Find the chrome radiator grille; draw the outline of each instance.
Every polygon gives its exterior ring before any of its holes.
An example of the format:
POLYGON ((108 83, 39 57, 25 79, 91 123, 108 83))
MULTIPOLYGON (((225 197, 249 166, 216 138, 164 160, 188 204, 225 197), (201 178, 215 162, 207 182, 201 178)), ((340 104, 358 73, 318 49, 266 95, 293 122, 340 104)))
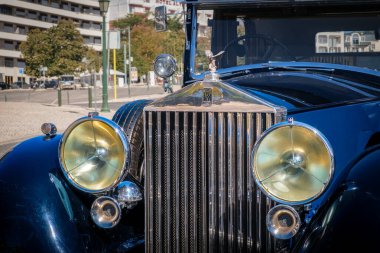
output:
POLYGON ((184 112, 144 111, 146 165, 145 194, 146 252, 267 252, 274 251, 276 242, 267 231, 265 223, 266 213, 275 203, 263 195, 254 183, 250 167, 251 153, 254 144, 263 131, 275 123, 275 113, 256 113, 246 112, 242 113, 222 112, 184 112))

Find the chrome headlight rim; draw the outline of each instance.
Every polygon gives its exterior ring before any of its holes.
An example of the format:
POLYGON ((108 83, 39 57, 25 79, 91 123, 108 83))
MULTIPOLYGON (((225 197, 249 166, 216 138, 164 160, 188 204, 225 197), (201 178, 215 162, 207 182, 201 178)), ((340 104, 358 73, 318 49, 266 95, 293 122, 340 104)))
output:
POLYGON ((298 206, 307 204, 315 200, 321 196, 326 190, 329 186, 333 178, 335 169, 334 156, 333 150, 331 145, 327 138, 316 128, 304 123, 296 121, 290 122, 281 122, 276 124, 264 131, 255 144, 253 150, 251 154, 251 159, 250 164, 254 179, 256 184, 263 193, 268 197, 278 203, 285 205, 294 206, 298 206), (288 127, 291 126, 296 126, 300 127, 305 128, 313 132, 320 138, 325 146, 330 157, 330 162, 331 166, 329 176, 329 180, 319 192, 319 193, 309 198, 302 201, 287 201, 283 199, 279 198, 267 191, 260 181, 256 175, 255 162, 255 156, 260 145, 267 135, 268 135, 273 131, 280 128, 284 127, 288 127))
POLYGON ((153 68, 156 75, 162 78, 168 78, 172 76, 175 72, 177 69, 176 62, 173 56, 169 54, 160 54, 160 55, 156 57, 153 64, 153 68), (167 69, 166 68, 164 73, 160 73, 158 63, 158 62, 162 60, 166 61, 170 64, 170 68, 167 69))
POLYGON ((90 194, 94 194, 106 192, 113 190, 123 179, 129 169, 131 153, 130 149, 130 145, 126 135, 123 129, 117 124, 113 121, 103 117, 99 116, 92 117, 83 117, 73 122, 69 126, 64 132, 58 146, 58 154, 59 162, 61 170, 65 177, 69 182, 74 187, 79 190, 90 194), (111 127, 115 131, 117 135, 120 139, 122 143, 125 156, 120 174, 114 182, 109 186, 105 188, 98 190, 91 190, 83 187, 75 182, 69 175, 66 171, 64 165, 62 154, 62 150, 64 146, 66 140, 69 135, 74 128, 85 121, 99 121, 104 123, 111 127))

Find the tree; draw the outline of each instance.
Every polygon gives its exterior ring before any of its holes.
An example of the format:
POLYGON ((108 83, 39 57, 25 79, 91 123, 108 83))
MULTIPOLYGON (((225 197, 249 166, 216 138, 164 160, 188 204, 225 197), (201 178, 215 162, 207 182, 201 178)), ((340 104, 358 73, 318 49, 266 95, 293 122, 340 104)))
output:
MULTIPOLYGON (((152 64, 154 60, 159 54, 164 53, 172 54, 177 59, 182 58, 184 47, 184 35, 183 26, 180 22, 181 16, 174 18, 168 18, 168 31, 159 33, 155 31, 154 22, 148 18, 149 14, 142 15, 136 14, 130 14, 122 19, 113 22, 112 26, 121 30, 127 29, 129 25, 131 28, 131 52, 133 59, 132 65, 138 69, 140 75, 146 74, 148 71, 152 70, 152 64)), ((117 69, 120 71, 124 71, 123 62, 123 49, 117 51, 117 69)), ((111 56, 110 58, 110 64, 114 64, 111 56)))
POLYGON ((41 75, 39 69, 41 65, 46 66, 48 70, 47 74, 51 76, 56 76, 64 74, 72 74, 81 67, 83 57, 85 56, 88 49, 84 44, 83 36, 82 37, 72 21, 61 20, 57 25, 43 31, 36 29, 28 33, 27 41, 21 43, 20 49, 26 63, 26 74, 39 77, 41 75))

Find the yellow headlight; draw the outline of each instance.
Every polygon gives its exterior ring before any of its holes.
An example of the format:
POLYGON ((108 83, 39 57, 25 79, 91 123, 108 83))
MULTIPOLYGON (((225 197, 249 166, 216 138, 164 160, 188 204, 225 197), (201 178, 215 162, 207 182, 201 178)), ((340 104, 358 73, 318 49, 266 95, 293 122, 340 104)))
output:
POLYGON ((328 184, 332 176, 334 162, 331 148, 326 139, 322 134, 315 129, 307 125, 300 123, 291 123, 287 124, 279 124, 268 130, 257 143, 253 152, 253 170, 256 181, 261 188, 271 197, 278 202, 290 204, 303 204, 308 202, 319 196, 324 190, 328 184))
POLYGON ((60 146, 60 156, 61 166, 65 175, 74 186, 84 191, 94 193, 107 190, 117 184, 123 175, 129 159, 129 146, 125 136, 121 128, 113 122, 107 119, 99 117, 93 118, 88 117, 79 120, 75 122, 67 129, 62 138, 60 146))

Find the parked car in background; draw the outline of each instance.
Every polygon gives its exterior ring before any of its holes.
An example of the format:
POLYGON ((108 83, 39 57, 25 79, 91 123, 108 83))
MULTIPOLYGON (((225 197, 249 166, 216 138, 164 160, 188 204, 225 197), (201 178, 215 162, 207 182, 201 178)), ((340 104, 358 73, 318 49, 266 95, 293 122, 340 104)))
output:
POLYGON ((50 88, 54 88, 55 90, 58 86, 58 81, 56 80, 51 80, 45 83, 45 89, 50 88))
MULTIPOLYGON (((124 252, 204 252, 379 252, 380 218, 380 0, 184 0, 185 50, 183 64, 184 73, 182 89, 154 101, 136 100, 121 106, 110 120, 92 113, 73 122, 63 134, 58 134, 52 123, 43 124, 41 129, 44 134, 27 140, 17 145, 0 159, 0 242, 0 252, 124 252)), ((154 71, 160 78, 169 78, 176 73, 175 58, 166 54, 158 56, 154 64, 154 71)), ((167 25, 167 9, 163 6, 155 9, 156 28, 163 31, 167 25)))
POLYGON ((77 88, 75 82, 75 76, 73 75, 63 75, 59 77, 59 88, 62 89, 75 89, 77 88))
POLYGON ((0 90, 10 89, 10 85, 8 83, 4 82, 0 82, 0 90))
POLYGON ((18 81, 11 84, 11 89, 27 89, 31 88, 30 84, 27 83, 23 81, 18 81))

